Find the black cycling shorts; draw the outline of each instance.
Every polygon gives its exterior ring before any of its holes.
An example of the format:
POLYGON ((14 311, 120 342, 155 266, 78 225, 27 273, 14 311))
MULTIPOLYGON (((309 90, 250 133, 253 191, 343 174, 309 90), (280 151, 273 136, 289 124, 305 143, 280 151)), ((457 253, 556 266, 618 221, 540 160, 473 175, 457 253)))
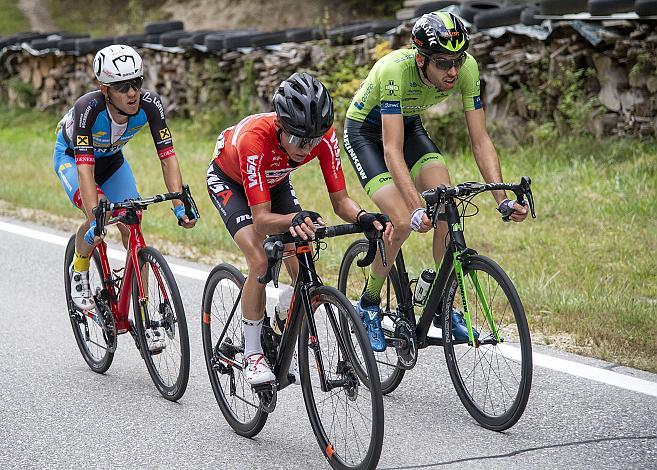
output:
MULTIPOLYGON (((347 118, 344 127, 344 147, 356 174, 367 195, 371 197, 377 190, 393 181, 385 162, 381 128, 369 125, 347 118)), ((422 123, 420 116, 404 117, 404 142, 403 153, 406 164, 414 181, 422 166, 436 160, 444 165, 445 161, 438 148, 429 137, 422 123)))
MULTIPOLYGON (((226 227, 233 238, 240 229, 253 223, 250 207, 242 184, 236 182, 223 173, 213 161, 207 171, 207 183, 209 196, 219 213, 226 227)), ((271 212, 278 214, 289 214, 296 213, 302 210, 288 175, 288 178, 270 189, 271 203, 271 212)))

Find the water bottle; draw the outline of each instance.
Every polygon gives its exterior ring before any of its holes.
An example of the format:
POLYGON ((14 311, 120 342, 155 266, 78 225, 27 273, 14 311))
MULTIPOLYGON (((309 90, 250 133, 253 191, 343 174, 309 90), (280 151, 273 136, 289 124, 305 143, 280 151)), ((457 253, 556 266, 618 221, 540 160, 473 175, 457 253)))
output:
POLYGON ((294 290, 292 287, 286 286, 288 287, 282 287, 278 299, 278 303, 275 307, 275 318, 273 324, 273 330, 277 335, 281 335, 288 315, 288 310, 290 306, 294 290))
POLYGON ((430 288, 436 276, 435 270, 430 269, 425 269, 421 274, 417 281, 415 288, 414 297, 414 302, 418 304, 423 304, 426 298, 430 288))

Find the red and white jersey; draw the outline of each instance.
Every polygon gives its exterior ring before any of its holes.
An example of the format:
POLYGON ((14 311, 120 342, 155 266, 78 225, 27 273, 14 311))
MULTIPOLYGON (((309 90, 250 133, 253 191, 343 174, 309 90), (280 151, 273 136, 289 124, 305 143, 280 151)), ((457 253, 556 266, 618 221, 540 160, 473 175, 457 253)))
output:
POLYGON ((248 116, 236 125, 225 130, 218 137, 214 153, 214 161, 227 176, 237 182, 241 182, 244 187, 248 202, 250 206, 270 201, 270 188, 284 181, 291 172, 314 159, 318 159, 328 191, 332 193, 346 189, 339 153, 339 144, 335 131, 332 126, 324 135, 322 140, 306 157, 302 162, 291 162, 287 154, 279 143, 275 121, 276 113, 265 113, 248 116))

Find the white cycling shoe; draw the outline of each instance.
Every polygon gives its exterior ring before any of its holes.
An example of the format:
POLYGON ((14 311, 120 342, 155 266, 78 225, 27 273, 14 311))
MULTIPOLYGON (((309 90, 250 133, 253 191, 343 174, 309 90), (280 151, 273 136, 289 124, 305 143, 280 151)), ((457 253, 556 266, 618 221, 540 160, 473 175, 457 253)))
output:
POLYGON ((74 305, 81 310, 91 310, 95 308, 95 303, 93 298, 89 281, 89 271, 76 272, 74 269, 71 273, 71 298, 74 305))
POLYGON ((263 353, 254 353, 245 358, 243 372, 246 382, 252 386, 275 381, 275 376, 267 362, 263 353))
POLYGON ((145 330, 146 342, 147 342, 148 350, 152 353, 156 353, 160 352, 166 348, 166 342, 165 344, 164 334, 160 330, 160 328, 151 328, 145 330))

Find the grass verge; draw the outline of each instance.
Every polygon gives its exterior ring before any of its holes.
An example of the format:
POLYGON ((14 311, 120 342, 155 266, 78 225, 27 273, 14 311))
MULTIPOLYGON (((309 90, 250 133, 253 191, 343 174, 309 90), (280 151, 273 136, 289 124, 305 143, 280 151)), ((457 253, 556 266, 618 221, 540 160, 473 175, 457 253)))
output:
MULTIPOLYGON (((517 287, 528 314, 535 341, 657 373, 657 283, 654 276, 657 266, 653 253, 657 250, 657 171, 653 161, 657 151, 656 141, 576 137, 499 150, 506 181, 517 181, 524 173, 532 177, 538 217, 521 224, 503 224, 495 210, 492 197, 485 195, 474 200, 481 212, 465 221, 465 232, 469 245, 497 261, 507 271, 517 287)), ((40 210, 68 220, 68 230, 73 231, 79 214, 68 202, 51 165, 57 117, 43 113, 5 110, 0 113, 0 163, 0 198, 11 205, 40 210)), ((240 255, 206 194, 205 175, 219 129, 204 129, 189 120, 170 122, 185 181, 190 184, 203 217, 196 228, 188 231, 178 228, 167 204, 152 207, 144 216, 144 230, 149 241, 166 244, 164 251, 210 264, 223 260, 236 263, 240 255)), ((141 132, 124 151, 131 164, 143 196, 165 191, 149 132, 141 132)), ((303 207, 322 213, 330 224, 340 222, 331 210, 318 165, 311 164, 295 172, 293 181, 303 207)), ((449 151, 444 151, 453 182, 481 179, 469 150, 449 151)), ((341 256, 352 237, 331 241, 319 260, 318 269, 327 284, 335 284, 341 256)), ((430 236, 413 234, 403 249, 412 274, 417 275, 431 253, 430 236)), ((373 210, 345 157, 345 170, 351 195, 365 207, 373 210)))

